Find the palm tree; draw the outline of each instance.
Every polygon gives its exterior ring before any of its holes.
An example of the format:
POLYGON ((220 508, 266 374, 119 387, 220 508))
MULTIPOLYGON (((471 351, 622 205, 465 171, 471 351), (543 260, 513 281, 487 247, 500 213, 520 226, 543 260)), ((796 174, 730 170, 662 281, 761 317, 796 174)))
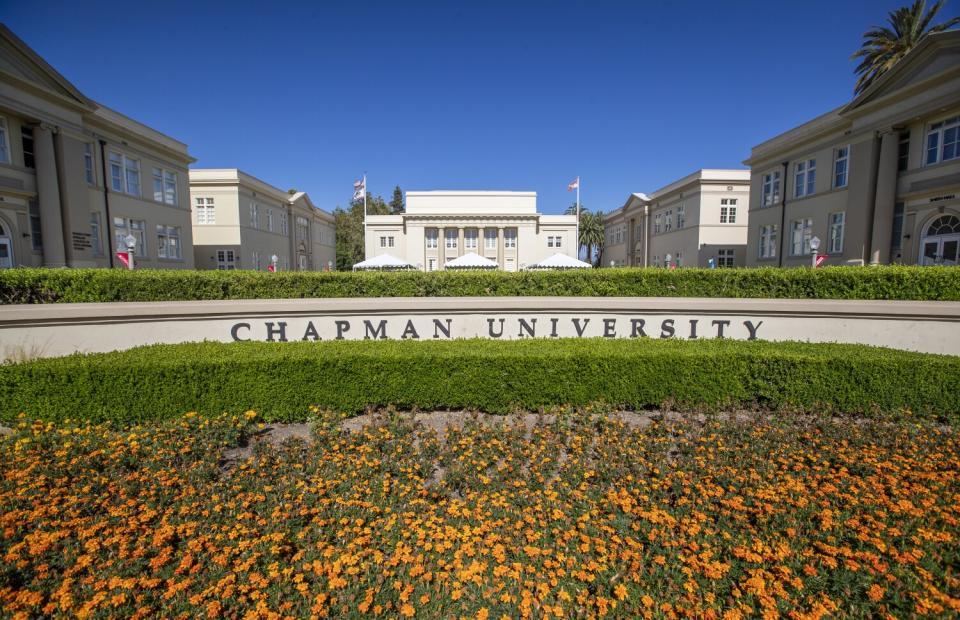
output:
MULTIPOLYGON (((603 220, 603 216, 602 212, 592 212, 581 204, 580 209, 579 224, 578 257, 581 248, 586 249, 586 257, 589 262, 594 263, 594 249, 598 250, 602 247, 604 239, 603 220)), ((577 206, 575 202, 565 210, 564 214, 568 215, 572 215, 576 214, 577 206)))
POLYGON ((915 0, 912 5, 903 7, 889 13, 888 18, 889 26, 876 26, 864 33, 862 47, 850 57, 852 59, 863 58, 854 72, 859 76, 855 88, 855 95, 859 95, 882 75, 889 70, 928 35, 944 31, 960 23, 960 17, 955 17, 941 24, 930 27, 931 22, 944 4, 945 0, 938 0, 926 11, 926 0, 915 0))

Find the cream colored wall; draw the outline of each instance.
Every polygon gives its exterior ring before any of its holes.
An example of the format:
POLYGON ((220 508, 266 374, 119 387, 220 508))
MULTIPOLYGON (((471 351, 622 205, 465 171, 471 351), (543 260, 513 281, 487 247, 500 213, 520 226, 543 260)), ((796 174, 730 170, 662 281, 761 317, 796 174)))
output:
POLYGON ((505 215, 532 215, 536 213, 536 192, 482 192, 438 191, 416 192, 406 192, 406 215, 437 215, 454 213, 464 215, 479 215, 494 212, 505 215))

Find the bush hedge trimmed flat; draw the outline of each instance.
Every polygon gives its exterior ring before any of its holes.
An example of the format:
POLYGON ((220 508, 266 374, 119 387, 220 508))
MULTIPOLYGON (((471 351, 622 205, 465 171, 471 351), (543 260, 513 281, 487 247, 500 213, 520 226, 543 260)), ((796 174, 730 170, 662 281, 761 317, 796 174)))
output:
POLYGON ((429 342, 377 341, 294 343, 201 343, 149 346, 116 353, 68 356, 0 367, 0 417, 9 420, 21 413, 46 420, 81 419, 127 424, 174 417, 192 409, 205 414, 258 410, 268 422, 304 419, 311 404, 353 414, 373 405, 424 409, 467 408, 495 412, 597 402, 637 409, 667 406, 683 410, 711 410, 734 407, 794 408, 801 410, 857 413, 913 411, 918 414, 954 420, 960 410, 960 357, 929 355, 856 345, 753 342, 719 340, 686 342, 641 340, 570 339, 505 341, 467 340, 429 342))
POLYGON ((501 272, 402 272, 384 273, 215 271, 87 269, 13 269, 0 271, 0 304, 75 302, 159 301, 221 299, 471 296, 633 296, 934 300, 960 300, 960 267, 879 267, 837 267, 817 269, 643 269, 634 268, 511 273, 501 272))

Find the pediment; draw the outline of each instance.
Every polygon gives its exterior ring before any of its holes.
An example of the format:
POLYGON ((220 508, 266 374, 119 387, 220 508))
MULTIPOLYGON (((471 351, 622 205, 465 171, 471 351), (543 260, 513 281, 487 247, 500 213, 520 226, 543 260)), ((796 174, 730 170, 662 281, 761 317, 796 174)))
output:
POLYGON ((67 80, 7 28, 0 25, 0 70, 17 80, 28 83, 34 87, 49 92, 87 108, 93 109, 97 107, 67 80))

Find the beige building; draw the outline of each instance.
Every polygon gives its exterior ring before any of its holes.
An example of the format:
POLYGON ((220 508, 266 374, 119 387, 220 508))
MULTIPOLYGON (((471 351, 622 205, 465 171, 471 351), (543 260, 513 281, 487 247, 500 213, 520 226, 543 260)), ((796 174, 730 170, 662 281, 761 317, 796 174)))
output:
POLYGON ((931 35, 887 73, 849 103, 753 148, 748 164, 751 168, 750 221, 747 260, 749 266, 805 266, 811 263, 810 239, 818 237, 828 265, 903 263, 957 265, 960 242, 960 30, 931 35))
POLYGON ((366 218, 365 253, 367 259, 383 254, 390 254, 426 271, 440 270, 447 261, 469 253, 474 253, 495 261, 503 271, 516 271, 558 253, 576 257, 576 215, 546 215, 537 213, 536 192, 490 191, 411 191, 406 193, 406 213, 391 215, 371 215, 366 218))
POLYGON ((649 194, 633 193, 622 207, 606 215, 604 219, 605 240, 601 258, 601 266, 708 267, 712 258, 717 267, 744 266, 747 240, 747 211, 750 174, 747 170, 702 169, 649 194))
POLYGON ((17 266, 80 267, 122 266, 114 252, 127 249, 123 239, 131 234, 136 240, 136 265, 153 268, 193 268, 187 166, 193 161, 184 144, 87 98, 7 28, 0 24, 0 269, 17 266))
POLYGON ((332 215, 314 206, 305 192, 290 193, 279 189, 237 169, 192 169, 189 174, 190 200, 193 210, 193 249, 197 268, 229 270, 236 269, 267 270, 275 255, 277 271, 333 270, 335 261, 335 221, 332 215))

